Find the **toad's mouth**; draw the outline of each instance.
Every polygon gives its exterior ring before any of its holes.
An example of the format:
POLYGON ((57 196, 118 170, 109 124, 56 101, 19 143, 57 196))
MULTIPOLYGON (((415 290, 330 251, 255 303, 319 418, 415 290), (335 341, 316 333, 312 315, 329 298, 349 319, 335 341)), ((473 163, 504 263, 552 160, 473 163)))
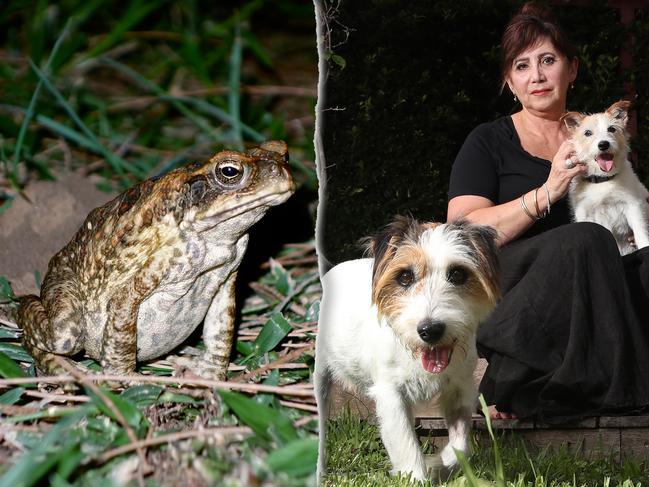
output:
POLYGON ((450 362, 454 347, 453 347, 454 344, 450 346, 423 347, 421 358, 423 368, 429 373, 438 374, 442 373, 448 366, 450 362))
POLYGON ((614 163, 614 154, 607 152, 602 152, 596 157, 596 161, 601 170, 606 173, 610 172, 613 167, 614 163))
POLYGON ((261 209, 279 205, 288 199, 294 193, 294 186, 291 186, 284 190, 280 190, 248 199, 245 199, 238 204, 234 205, 227 209, 218 211, 211 215, 205 215, 202 219, 209 219, 212 223, 217 224, 253 210, 257 207, 261 209))

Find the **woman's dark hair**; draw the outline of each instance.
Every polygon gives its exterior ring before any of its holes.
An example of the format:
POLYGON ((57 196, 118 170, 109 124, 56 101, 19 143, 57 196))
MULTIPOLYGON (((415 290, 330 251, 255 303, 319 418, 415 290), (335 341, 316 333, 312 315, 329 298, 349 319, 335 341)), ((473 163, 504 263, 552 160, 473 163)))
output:
POLYGON ((501 41, 501 55, 503 87, 507 76, 516 58, 520 53, 533 46, 544 38, 548 38, 559 52, 570 60, 577 58, 577 50, 565 33, 557 23, 549 11, 532 2, 524 3, 519 13, 510 20, 503 34, 501 41))

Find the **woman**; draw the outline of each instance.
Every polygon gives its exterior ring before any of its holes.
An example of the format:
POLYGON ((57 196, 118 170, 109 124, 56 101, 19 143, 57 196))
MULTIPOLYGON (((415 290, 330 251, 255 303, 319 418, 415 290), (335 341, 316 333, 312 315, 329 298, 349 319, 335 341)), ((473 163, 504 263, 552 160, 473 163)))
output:
POLYGON ((578 62, 575 50, 561 29, 541 9, 528 3, 508 24, 502 39, 503 81, 523 107, 517 113, 477 127, 467 138, 454 163, 449 188, 448 220, 461 218, 493 226, 498 231, 501 254, 503 298, 493 315, 482 325, 478 335, 478 347, 489 363, 480 388, 496 417, 569 417, 640 410, 649 404, 649 298, 649 254, 641 249, 621 259, 613 236, 600 225, 588 223, 571 224, 566 195, 571 181, 586 170, 576 159, 559 119, 566 110, 567 91, 577 76, 578 62))

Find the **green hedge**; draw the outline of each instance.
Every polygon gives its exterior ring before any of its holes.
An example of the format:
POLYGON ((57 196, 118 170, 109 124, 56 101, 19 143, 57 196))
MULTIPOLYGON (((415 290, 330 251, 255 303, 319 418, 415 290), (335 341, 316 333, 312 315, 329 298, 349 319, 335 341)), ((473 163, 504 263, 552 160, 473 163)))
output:
MULTIPOLYGON (((504 27, 521 2, 497 0, 453 1, 344 0, 340 5, 327 0, 324 5, 330 37, 323 40, 329 54, 328 73, 320 103, 320 128, 325 154, 326 191, 321 207, 320 251, 330 264, 361 255, 356 240, 376 231, 397 213, 409 213, 422 220, 445 220, 449 171, 455 156, 467 134, 478 124, 518 110, 509 92, 500 93, 499 41, 504 27)), ((646 10, 639 12, 632 28, 636 40, 634 54, 636 62, 633 71, 622 73, 618 66, 620 49, 627 34, 618 20, 618 12, 601 1, 588 4, 553 7, 556 16, 578 46, 581 59, 579 75, 569 95, 568 109, 584 111, 599 111, 624 96, 624 80, 633 81, 639 94, 637 102, 639 133, 633 144, 640 162, 640 173, 646 182, 648 173, 642 163, 647 157, 649 138, 643 129, 648 126, 649 110, 643 97, 649 82, 649 15, 646 10)))

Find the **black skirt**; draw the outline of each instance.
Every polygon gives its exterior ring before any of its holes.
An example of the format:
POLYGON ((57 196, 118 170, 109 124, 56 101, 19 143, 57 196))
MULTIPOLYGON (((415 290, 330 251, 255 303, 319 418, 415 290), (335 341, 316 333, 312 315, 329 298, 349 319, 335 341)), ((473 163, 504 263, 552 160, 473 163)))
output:
POLYGON ((569 419, 604 414, 626 414, 645 411, 649 405, 649 247, 620 258, 614 238, 606 228, 590 223, 575 223, 555 228, 534 237, 511 243, 501 250, 503 298, 494 312, 478 330, 478 349, 489 364, 480 387, 488 404, 495 404, 498 410, 515 413, 520 418, 533 417, 546 421, 569 419))

